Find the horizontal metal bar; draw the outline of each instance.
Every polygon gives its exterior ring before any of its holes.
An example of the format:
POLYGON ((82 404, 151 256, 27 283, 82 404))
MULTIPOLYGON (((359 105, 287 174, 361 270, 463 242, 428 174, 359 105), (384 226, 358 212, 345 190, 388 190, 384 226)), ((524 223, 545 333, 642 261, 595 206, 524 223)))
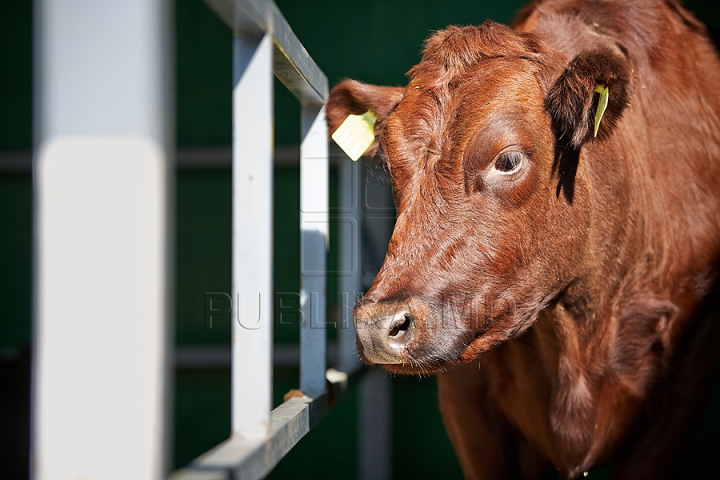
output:
POLYGON ((264 478, 290 450, 316 425, 328 414, 330 410, 359 380, 365 371, 364 369, 357 370, 350 374, 333 369, 329 369, 326 374, 329 385, 328 392, 315 398, 304 396, 289 399, 271 412, 269 435, 266 440, 244 440, 236 436, 220 444, 198 458, 185 468, 171 476, 169 480, 201 480, 205 477, 192 477, 191 473, 206 474, 213 472, 224 472, 231 478, 247 480, 264 478))
MULTIPOLYGON (((186 147, 177 149, 176 165, 178 169, 222 169, 231 167, 232 151, 230 147, 220 146, 208 147, 186 147)), ((296 144, 274 146, 273 157, 273 165, 277 167, 298 166, 300 162, 300 146, 296 144)), ((30 162, 30 153, 12 152, 4 153, 0 151, 0 173, 4 170, 3 163, 6 158, 9 166, 24 162, 23 158, 27 158, 28 170, 30 162)), ((335 144, 330 144, 328 157, 331 168, 345 163, 354 164, 335 144)))
MULTIPOLYGON (((177 152, 177 165, 178 169, 220 169, 224 168, 228 169, 231 167, 232 153, 231 147, 219 147, 195 147, 179 148, 177 152)), ((299 145, 283 145, 274 147, 273 156, 273 165, 278 166, 298 166, 300 158, 300 149, 299 145)), ((0 152, 0 170, 2 170, 2 162, 3 156, 0 152)))
MULTIPOLYGON (((181 147, 176 150, 175 165, 179 170, 212 169, 230 169, 232 162, 232 147, 220 146, 207 146, 205 147, 181 147)), ((28 151, 0 151, 0 174, 9 173, 30 173, 32 164, 32 153, 28 151)), ((277 167, 298 166, 300 161, 300 145, 281 145, 274 147, 273 158, 273 165, 277 167)), ((330 145, 329 161, 332 168, 344 163, 353 164, 342 151, 334 145, 330 145)))
POLYGON ((0 152, 0 173, 30 173, 32 166, 32 153, 29 151, 7 151, 5 152, 0 152))
POLYGON ((206 471, 195 469, 179 469, 170 478, 173 480, 232 480, 229 471, 220 471, 216 470, 206 471))
MULTIPOLYGON (((214 346, 210 345, 192 346, 176 346, 175 353, 175 367, 182 369, 225 368, 229 368, 231 364, 231 346, 223 345, 214 346)), ((300 348, 298 344, 275 344, 273 348, 273 365, 277 367, 298 367, 300 358, 300 348)), ((337 343, 331 340, 327 345, 328 361, 333 365, 337 360, 338 356, 337 343)), ((0 357, 4 354, 0 350, 0 357)))
POLYGON ((323 104, 328 92, 327 78, 307 52, 296 36, 276 5, 272 0, 204 0, 208 5, 233 31, 235 35, 248 35, 260 37, 266 32, 271 32, 275 46, 273 59, 275 76, 304 104, 323 104))

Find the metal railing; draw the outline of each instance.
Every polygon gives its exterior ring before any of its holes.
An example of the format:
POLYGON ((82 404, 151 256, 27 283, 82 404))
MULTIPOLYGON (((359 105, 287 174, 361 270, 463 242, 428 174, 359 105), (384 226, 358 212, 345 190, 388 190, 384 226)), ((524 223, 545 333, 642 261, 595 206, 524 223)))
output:
MULTIPOLYGON (((256 0, 205 0, 234 33, 233 145, 233 290, 236 296, 233 302, 232 389, 232 436, 176 474, 172 478, 205 478, 209 471, 234 474, 236 478, 262 478, 329 410, 331 393, 334 400, 343 395, 348 385, 348 372, 326 368, 326 261, 329 238, 329 186, 328 137, 324 106, 328 90, 326 77, 301 45, 273 2, 256 0), (273 73, 301 102, 300 192, 301 272, 300 389, 304 396, 289 399, 271 412, 272 382, 272 280, 272 80, 273 73)), ((351 320, 339 338, 341 352, 353 352, 347 344, 354 341, 351 320)), ((347 238, 350 248, 343 249, 347 255, 359 255, 358 244, 347 238)), ((357 367, 357 360, 344 358, 344 367, 357 367)), ((343 285, 344 291, 360 291, 359 285, 343 285)), ((359 268, 357 259, 348 258, 351 267, 359 268)), ((350 234, 356 236, 357 224, 350 234)))
MULTIPOLYGON (((35 144, 33 165, 35 202, 34 291, 35 352, 33 390, 33 477, 37 479, 68 478, 161 478, 168 470, 171 431, 169 413, 172 348, 168 331, 172 324, 173 232, 173 123, 169 0, 128 0, 122 1, 36 0, 35 144)), ((174 479, 262 478, 329 410, 355 380, 360 365, 355 355, 352 307, 364 281, 360 261, 361 163, 339 162, 340 207, 331 214, 340 225, 338 290, 342 293, 337 346, 338 366, 326 368, 327 255, 329 239, 329 154, 324 105, 328 90, 326 77, 303 48, 272 0, 205 0, 233 32, 233 76, 232 407, 231 437, 170 476, 174 479), (273 73, 301 103, 301 283, 300 388, 302 395, 288 400, 272 411, 272 311, 273 73)), ((378 432, 367 412, 363 431, 378 432)))

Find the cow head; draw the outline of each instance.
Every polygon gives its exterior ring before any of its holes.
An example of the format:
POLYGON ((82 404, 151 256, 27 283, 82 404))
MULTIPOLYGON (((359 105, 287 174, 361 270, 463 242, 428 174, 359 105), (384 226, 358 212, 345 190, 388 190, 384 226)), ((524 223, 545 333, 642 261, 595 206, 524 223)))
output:
POLYGON ((478 354, 527 329, 547 305, 555 299, 581 274, 590 220, 590 201, 582 168, 576 171, 578 154, 584 144, 609 138, 628 100, 631 71, 625 57, 609 49, 581 52, 571 60, 551 51, 531 34, 520 33, 490 21, 478 27, 451 27, 429 38, 421 62, 410 70, 407 88, 373 86, 346 80, 332 90, 326 107, 331 132, 349 115, 372 110, 378 118, 375 128, 376 141, 365 154, 378 154, 391 182, 398 217, 385 260, 374 282, 354 311, 359 353, 366 362, 384 365, 388 370, 400 373, 426 373, 476 358, 478 354), (611 98, 596 139, 592 138, 598 84, 609 86, 611 98))

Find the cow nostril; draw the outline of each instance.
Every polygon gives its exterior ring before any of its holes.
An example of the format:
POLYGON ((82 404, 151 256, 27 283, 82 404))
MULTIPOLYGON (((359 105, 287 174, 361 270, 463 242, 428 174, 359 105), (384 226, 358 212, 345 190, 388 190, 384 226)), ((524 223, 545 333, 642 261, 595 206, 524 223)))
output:
POLYGON ((411 317, 409 314, 405 314, 404 316, 397 320, 395 324, 389 333, 389 337, 396 337, 400 336, 410 328, 411 324, 411 317))

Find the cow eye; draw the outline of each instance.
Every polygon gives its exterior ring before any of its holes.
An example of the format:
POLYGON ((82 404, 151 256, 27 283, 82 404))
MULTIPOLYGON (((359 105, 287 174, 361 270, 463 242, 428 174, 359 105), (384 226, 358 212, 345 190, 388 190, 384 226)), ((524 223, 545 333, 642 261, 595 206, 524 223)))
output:
POLYGON ((495 169, 500 172, 506 174, 512 173, 519 169, 523 162, 523 154, 519 152, 515 151, 512 151, 503 153, 499 156, 495 163, 495 169))

